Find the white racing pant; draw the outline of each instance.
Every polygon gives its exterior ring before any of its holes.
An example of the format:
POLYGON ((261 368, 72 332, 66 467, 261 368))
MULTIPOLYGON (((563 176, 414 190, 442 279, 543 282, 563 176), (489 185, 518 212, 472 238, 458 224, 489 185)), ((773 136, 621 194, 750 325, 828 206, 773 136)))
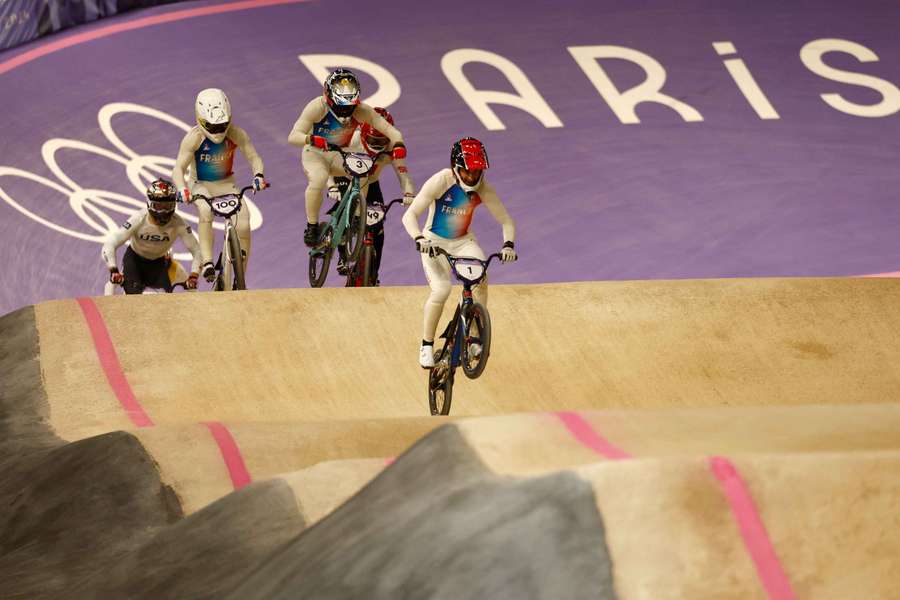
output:
MULTIPOLYGON (((213 231, 212 224, 214 216, 207 202, 201 200, 193 203, 197 206, 199 221, 198 227, 199 243, 201 251, 201 264, 212 262, 213 238, 213 231)), ((219 181, 196 181, 191 188, 191 195, 200 194, 209 197, 238 192, 240 188, 236 188, 233 176, 219 181)), ((236 230, 242 249, 246 252, 245 269, 249 259, 251 243, 250 212, 245 199, 241 209, 237 214, 236 230)))
MULTIPOLYGON (((431 290, 424 307, 423 341, 434 341, 437 326, 446 301, 450 294, 452 285, 450 264, 446 257, 440 255, 433 258, 425 254, 421 254, 424 271, 431 290)), ((425 231, 422 235, 433 241, 434 245, 439 247, 454 256, 470 257, 485 260, 485 256, 474 235, 470 233, 460 238, 452 240, 438 236, 429 231, 425 231)), ((476 302, 486 306, 487 302, 487 277, 481 283, 473 288, 473 295, 476 302)))
POLYGON ((308 181, 308 185, 305 192, 305 204, 308 223, 319 223, 319 213, 323 199, 323 193, 329 176, 346 177, 347 174, 343 167, 343 160, 340 153, 333 151, 326 152, 314 147, 306 146, 303 151, 301 157, 303 169, 308 181))

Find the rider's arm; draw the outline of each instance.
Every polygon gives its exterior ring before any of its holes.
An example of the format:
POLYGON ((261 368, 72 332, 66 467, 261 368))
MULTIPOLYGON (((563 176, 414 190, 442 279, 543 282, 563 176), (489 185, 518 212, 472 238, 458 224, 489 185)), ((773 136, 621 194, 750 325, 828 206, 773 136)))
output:
POLYGON ((199 244, 192 234, 190 226, 185 223, 178 215, 174 215, 179 221, 177 228, 178 235, 191 254, 192 258, 191 273, 199 273, 199 268, 201 260, 201 254, 199 244))
POLYGON ((140 222, 142 218, 142 211, 138 211, 131 216, 119 229, 112 231, 106 236, 101 252, 102 259, 110 270, 118 267, 117 263, 116 250, 130 239, 136 229, 140 226, 140 222))
POLYGON ((202 142, 203 135, 197 126, 188 132, 182 140, 172 173, 172 180, 176 188, 180 190, 186 187, 185 180, 185 173, 193 160, 195 152, 202 142))
POLYGON ((515 242, 515 224, 512 218, 507 211, 504 205, 497 195, 493 187, 485 180, 479 190, 479 195, 483 203, 498 223, 502 224, 504 242, 515 242))
POLYGON ((399 130, 392 125, 372 108, 372 107, 365 103, 360 103, 353 115, 358 121, 368 123, 375 129, 389 138, 390 142, 390 148, 399 143, 403 145, 403 137, 399 130))
POLYGON ((235 143, 247 160, 251 167, 252 173, 256 175, 264 173, 264 166, 261 158, 252 143, 249 136, 246 131, 234 124, 231 124, 228 135, 235 143))
POLYGON ((415 194, 415 186, 408 172, 405 159, 392 159, 391 162, 393 168, 397 176, 401 188, 404 194, 415 194))
POLYGON ((322 119, 327 112, 327 107, 321 97, 317 97, 308 103, 301 113, 288 137, 288 142, 295 146, 302 147, 308 144, 308 138, 311 133, 316 122, 322 119))
POLYGON ((444 171, 440 171, 434 175, 423 185, 418 194, 405 212, 402 218, 402 222, 410 237, 414 239, 422 235, 418 220, 421 215, 427 211, 434 202, 446 189, 446 179, 444 171))

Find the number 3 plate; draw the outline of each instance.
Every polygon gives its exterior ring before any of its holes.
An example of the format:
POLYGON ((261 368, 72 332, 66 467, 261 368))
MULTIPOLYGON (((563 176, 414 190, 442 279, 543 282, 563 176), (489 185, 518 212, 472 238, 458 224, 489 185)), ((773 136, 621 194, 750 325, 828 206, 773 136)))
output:
POLYGON ((346 169, 352 174, 360 176, 364 176, 369 173, 374 163, 373 159, 368 154, 356 153, 352 153, 347 155, 345 162, 346 169))

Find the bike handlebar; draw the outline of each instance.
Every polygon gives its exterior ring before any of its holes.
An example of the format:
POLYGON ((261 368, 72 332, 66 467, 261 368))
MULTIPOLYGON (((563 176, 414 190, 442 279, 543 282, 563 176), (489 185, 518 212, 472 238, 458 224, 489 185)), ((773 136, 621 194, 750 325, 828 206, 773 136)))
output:
MULTIPOLYGON (((203 200, 209 203, 211 201, 218 198, 235 195, 241 197, 247 192, 255 189, 253 185, 243 187, 237 194, 233 193, 222 194, 210 197, 201 194, 191 195, 192 200, 203 200)), ((267 189, 271 187, 271 184, 267 183, 264 189, 267 189)))
POLYGON ((451 255, 442 248, 436 246, 432 247, 434 255, 444 255, 452 265, 459 260, 467 260, 479 262, 487 269, 489 265, 495 258, 499 259, 503 258, 500 253, 494 253, 488 256, 486 260, 482 260, 475 257, 467 257, 451 255))
POLYGON ((373 203, 380 205, 384 210, 384 215, 385 217, 392 206, 398 203, 402 203, 404 199, 400 198, 396 198, 398 199, 394 199, 387 204, 382 201, 382 202, 373 203))

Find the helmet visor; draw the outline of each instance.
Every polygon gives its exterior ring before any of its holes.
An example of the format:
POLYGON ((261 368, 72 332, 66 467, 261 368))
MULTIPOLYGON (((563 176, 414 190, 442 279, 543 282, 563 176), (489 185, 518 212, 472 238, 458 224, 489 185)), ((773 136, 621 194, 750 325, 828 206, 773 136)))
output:
POLYGON ((222 123, 213 124, 204 119, 198 119, 199 123, 204 130, 211 134, 218 134, 225 133, 228 129, 230 125, 230 121, 226 121, 222 123))
POLYGON ((175 210, 175 200, 148 200, 148 209, 155 214, 162 213, 173 213, 175 210))

